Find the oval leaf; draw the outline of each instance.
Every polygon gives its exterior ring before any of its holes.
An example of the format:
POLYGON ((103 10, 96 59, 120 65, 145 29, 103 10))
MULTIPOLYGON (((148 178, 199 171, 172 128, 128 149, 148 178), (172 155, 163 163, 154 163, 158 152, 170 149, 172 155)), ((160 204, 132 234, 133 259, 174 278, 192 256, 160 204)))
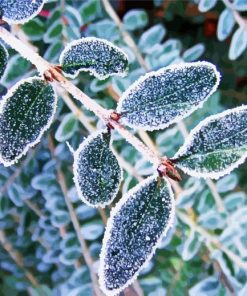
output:
POLYGON ((42 135, 49 127, 52 121, 56 109, 57 97, 51 85, 47 84, 44 80, 38 77, 33 77, 21 81, 12 88, 3 99, 0 110, 0 160, 5 166, 9 166, 13 164, 26 153, 29 148, 32 147, 39 142, 42 135))
POLYGON ((165 128, 170 125, 189 115, 203 104, 207 99, 217 88, 220 79, 220 75, 213 64, 206 62, 196 62, 194 63, 184 63, 163 68, 158 71, 149 73, 140 78, 133 85, 132 84, 122 96, 117 107, 117 112, 121 114, 121 122, 133 128, 142 128, 146 130, 155 130, 165 128))
POLYGON ((116 196, 119 188, 122 177, 122 172, 115 155, 110 148, 110 134, 106 131, 100 131, 88 137, 79 147, 74 156, 74 163, 73 167, 75 184, 79 195, 83 202, 91 206, 103 207, 111 203, 116 196))
POLYGON ((202 121, 198 126, 193 129, 183 145, 174 157, 177 166, 186 173, 192 176, 197 177, 210 178, 217 179, 222 176, 231 172, 235 168, 245 161, 247 154, 247 106, 241 106, 209 117, 202 121))
POLYGON ((7 65, 8 57, 8 52, 5 47, 1 42, 0 45, 0 79, 4 73, 5 70, 7 65))
POLYGON ((0 3, 0 8, 2 15, 3 20, 10 24, 22 24, 28 21, 36 16, 42 9, 44 4, 44 0, 23 0, 19 1, 1 0, 0 3))
POLYGON ((235 20, 232 9, 226 8, 220 15, 217 27, 217 36, 220 41, 222 41, 226 39, 231 33, 235 23, 235 20))
POLYGON ((135 280, 140 271, 148 262, 153 255, 158 245, 171 227, 173 222, 175 209, 174 204, 174 197, 170 185, 166 179, 154 175, 146 179, 123 196, 111 213, 111 215, 108 221, 104 237, 102 250, 100 258, 99 281, 102 289, 106 295, 116 295, 135 280))
POLYGON ((232 38, 229 51, 229 57, 231 60, 235 60, 246 50, 247 46, 247 33, 244 27, 239 27, 235 32, 232 38))
POLYGON ((106 40, 98 38, 93 37, 81 38, 83 39, 76 40, 67 45, 60 57, 60 63, 64 72, 66 76, 74 78, 82 71, 86 71, 93 75, 99 79, 104 79, 112 75, 125 76, 128 69, 128 59, 126 54, 122 50, 106 40))
POLYGON ((217 1, 218 0, 200 0, 199 5, 198 7, 199 11, 204 12, 206 12, 213 8, 216 5, 217 1))

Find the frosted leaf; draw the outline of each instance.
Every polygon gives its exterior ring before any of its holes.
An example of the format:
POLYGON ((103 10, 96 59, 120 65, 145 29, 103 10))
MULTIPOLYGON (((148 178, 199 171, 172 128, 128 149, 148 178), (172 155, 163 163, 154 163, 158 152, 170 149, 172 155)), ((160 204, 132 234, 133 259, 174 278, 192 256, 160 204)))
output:
POLYGON ((220 79, 220 75, 213 64, 206 62, 195 62, 193 63, 183 63, 179 65, 173 65, 147 74, 143 76, 130 86, 122 96, 117 107, 117 112, 121 114, 121 122, 124 124, 134 128, 142 128, 146 130, 153 130, 165 128, 170 125, 189 115, 203 104, 207 99, 217 88, 220 79))
POLYGON ((121 76, 125 76, 128 69, 128 59, 126 54, 122 50, 106 40, 98 38, 92 37, 86 37, 69 43, 62 53, 60 57, 60 63, 64 72, 66 76, 74 78, 82 71, 86 71, 93 75, 99 79, 104 79, 110 76, 116 75, 121 76))
POLYGON ((9 166, 13 164, 26 153, 29 148, 32 147, 39 142, 42 135, 49 127, 54 116, 56 108, 57 98, 52 86, 48 84, 42 79, 38 77, 32 77, 21 81, 10 89, 4 98, 0 106, 0 162, 7 166, 9 166))
POLYGON ((1 0, 0 3, 0 8, 2 15, 3 20, 10 24, 22 24, 30 20, 36 16, 42 9, 44 4, 44 0, 23 0, 19 1, 15 0, 1 0))
POLYGON ((122 179, 122 172, 116 157, 110 148, 110 139, 111 135, 105 130, 93 134, 84 141, 82 143, 74 154, 74 166, 73 164, 74 179, 77 191, 82 201, 91 206, 103 207, 111 203, 116 196, 122 179))
POLYGON ((158 245, 171 227, 174 220, 174 214, 175 210, 173 193, 170 185, 166 179, 154 175, 148 178, 136 186, 123 196, 112 211, 108 221, 103 241, 102 251, 100 257, 99 280, 101 288, 106 295, 116 295, 135 280, 140 271, 149 261, 152 257, 158 245))
POLYGON ((0 44, 0 78, 1 78, 5 70, 7 65, 8 57, 9 56, 7 51, 5 47, 1 42, 0 44))
POLYGON ((235 168, 244 162, 247 156, 247 106, 241 106, 209 117, 202 121, 198 126, 193 129, 183 145, 179 150, 174 157, 177 167, 192 176, 197 177, 210 178, 217 179, 222 176, 231 172, 235 168))

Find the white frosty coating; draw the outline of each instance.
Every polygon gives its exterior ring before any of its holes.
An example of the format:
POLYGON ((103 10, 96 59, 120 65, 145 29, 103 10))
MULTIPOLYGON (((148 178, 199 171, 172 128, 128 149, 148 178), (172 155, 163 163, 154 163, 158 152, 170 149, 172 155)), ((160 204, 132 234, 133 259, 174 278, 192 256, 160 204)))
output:
MULTIPOLYGON (((53 120, 56 111, 57 103, 57 97, 56 93, 53 88, 52 90, 53 90, 54 101, 52 115, 45 126, 41 129, 39 135, 35 141, 28 143, 24 149, 23 149, 22 153, 17 156, 14 160, 10 161, 6 161, 3 159, 1 153, 0 156, 0 163, 1 163, 6 167, 10 166, 17 162, 18 158, 19 159, 27 153, 28 149, 36 145, 40 140, 43 134, 50 126, 53 120)), ((43 79, 37 76, 35 76, 30 78, 21 80, 11 88, 8 92, 3 98, 0 105, 0 117, 3 112, 6 105, 11 98, 21 85, 25 83, 31 83, 35 80, 45 81, 43 79)))
POLYGON ((4 62, 3 60, 3 65, 0 65, 3 68, 1 69, 0 70, 0 79, 3 74, 4 74, 6 67, 9 56, 8 52, 4 45, 0 42, 0 50, 4 51, 3 52, 3 56, 4 54, 3 58, 4 62))
MULTIPOLYGON (((190 133, 183 144, 173 158, 176 159, 186 155, 194 140, 197 136, 198 132, 204 127, 205 127, 210 123, 216 121, 214 120, 219 120, 230 114, 237 114, 241 112, 247 111, 247 106, 241 106, 236 108, 227 110, 221 113, 210 116, 204 120, 199 123, 190 133)), ((186 173, 194 177, 200 178, 200 177, 204 178, 208 178, 217 179, 227 174, 228 174, 234 169, 244 162, 247 156, 247 146, 246 148, 246 152, 236 161, 232 163, 232 164, 217 172, 204 172, 191 169, 188 167, 183 167, 185 166, 181 165, 179 163, 176 165, 186 173)), ((247 118, 247 114, 246 112, 246 116, 247 118)), ((246 129, 247 131, 247 127, 246 125, 246 129)))
POLYGON ((160 237, 152 248, 152 250, 146 260, 136 273, 121 287, 117 289, 111 290, 107 290, 105 283, 105 273, 104 273, 106 253, 107 249, 107 244, 111 237, 111 232, 113 228, 114 220, 115 216, 116 216, 123 206, 128 200, 133 198, 132 194, 134 194, 144 187, 150 184, 152 181, 157 180, 158 176, 157 174, 149 177, 137 185, 124 195, 116 205, 111 211, 109 219, 108 219, 104 236, 103 241, 100 257, 99 275, 99 279, 100 287, 104 293, 108 296, 113 296, 117 295, 128 286, 132 284, 136 279, 142 269, 146 267, 149 262, 154 254, 157 248, 160 244, 162 240, 172 226, 174 222, 175 214, 175 206, 174 195, 172 191, 171 186, 167 179, 165 178, 168 191, 172 202, 171 204, 169 221, 161 236, 160 237))
MULTIPOLYGON (((83 192, 78 180, 79 179, 78 170, 80 153, 86 148, 91 145, 92 141, 104 133, 108 133, 106 129, 104 129, 96 132, 87 137, 80 145, 76 151, 74 153, 74 158, 73 169, 74 179, 73 177, 76 186, 77 192, 82 201, 86 204, 92 207, 103 207, 103 208, 108 205, 113 201, 117 194, 119 189, 119 187, 123 178, 123 172, 121 167, 119 166, 120 171, 119 174, 119 182, 115 189, 111 194, 111 198, 107 202, 94 204, 91 203, 87 200, 89 199, 85 193, 83 192)), ((116 159, 119 164, 118 158, 111 148, 111 145, 112 141, 111 139, 109 148, 112 153, 116 159)))
MULTIPOLYGON (((116 50, 115 54, 122 55, 123 59, 128 63, 128 57, 126 53, 121 49, 110 42, 104 39, 93 37, 86 37, 73 41, 67 45, 61 54, 60 57, 59 61, 60 65, 63 65, 65 60, 68 56, 68 54, 73 54, 68 52, 73 51, 73 47, 89 43, 101 43, 101 45, 109 47, 112 50, 116 50)), ((92 75, 101 80, 108 78, 109 76, 113 76, 115 75, 123 77, 127 75, 128 67, 125 68, 127 69, 123 69, 119 66, 120 67, 114 67, 116 68, 114 72, 105 74, 105 75, 98 73, 97 70, 91 67, 85 68, 83 68, 76 70, 75 74, 64 72, 66 76, 71 78, 73 79, 77 77, 80 72, 88 72, 92 75)))
POLYGON ((10 24, 23 24, 34 18, 35 16, 39 14, 43 7, 46 1, 42 0, 19 0, 15 1, 5 0, 1 0, 0 2, 0 6, 3 10, 3 20, 10 24), (24 17, 20 17, 21 11, 21 7, 25 12, 24 17), (30 4, 33 5, 35 4, 35 8, 34 6, 30 11, 30 4), (13 17, 11 17, 11 13, 14 13, 13 17))
MULTIPOLYGON (((163 129, 174 123, 178 122, 185 117, 189 116, 192 113, 197 109, 202 107, 203 103, 215 92, 219 84, 220 80, 220 74, 214 65, 208 62, 204 61, 198 61, 200 62, 187 63, 183 63, 172 65, 168 67, 162 68, 159 70, 148 73, 141 77, 128 88, 123 94, 120 99, 118 103, 117 110, 118 113, 123 113, 121 120, 121 122, 133 128, 142 128, 151 131, 159 129, 163 129), (128 114, 128 110, 124 110, 124 103, 131 100, 128 97, 139 91, 147 79, 154 77, 158 77, 169 71, 177 72, 175 71, 183 70, 192 67, 204 67, 212 70, 215 75, 216 82, 209 93, 201 100, 193 105, 193 103, 189 106, 188 110, 184 110, 174 116, 172 115, 168 122, 161 122, 162 117, 164 121, 165 114, 165 110, 160 110, 163 112, 159 114, 159 118, 156 117, 156 122, 154 122, 155 119, 153 115, 149 117, 151 117, 150 124, 146 123, 142 123, 138 122, 138 124, 132 123, 127 118, 128 114), (124 113, 126 112, 126 118, 124 113)), ((152 106, 155 111, 160 106, 152 106)), ((177 112, 176 107, 174 107, 174 112, 177 112)), ((141 119, 142 115, 138 114, 140 115, 137 117, 141 119)), ((148 97, 149 95, 147 92, 146 94, 148 97)), ((151 101, 154 98, 150 98, 151 101)), ((190 104, 189 100, 187 103, 190 104)), ((180 81, 175 81, 178 83, 180 81)))

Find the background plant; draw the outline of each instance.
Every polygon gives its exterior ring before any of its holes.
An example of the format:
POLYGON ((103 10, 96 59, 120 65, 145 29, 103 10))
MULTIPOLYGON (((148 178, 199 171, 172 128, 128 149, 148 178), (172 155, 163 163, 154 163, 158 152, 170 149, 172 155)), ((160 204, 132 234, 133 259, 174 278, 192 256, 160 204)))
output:
MULTIPOLYGON (((19 258, 14 251, 21 251, 25 261, 14 260, 22 267, 22 271, 9 268, 15 266, 4 251, 3 255, 6 261, 5 269, 10 270, 15 277, 6 277, 7 285, 11 279, 18 284, 23 277, 23 265, 28 279, 33 274, 40 276, 39 282, 53 288, 59 289, 59 293, 64 293, 68 289, 74 293, 86 293, 84 289, 90 289, 90 285, 82 286, 82 282, 70 284, 69 280, 74 274, 74 269, 81 263, 79 257, 81 253, 78 249, 75 237, 70 245, 67 235, 57 250, 52 248, 47 260, 43 260, 47 252, 43 244, 53 247, 55 242, 60 241, 58 229, 63 237, 65 228, 67 233, 73 235, 74 231, 71 224, 69 224, 69 219, 74 219, 74 214, 69 218, 68 211, 65 206, 62 194, 67 197, 63 179, 69 188, 73 185, 71 175, 67 168, 72 162, 71 155, 65 144, 53 145, 53 135, 52 136, 44 139, 36 157, 31 156, 16 170, 2 168, 3 183, 8 180, 3 187, 5 191, 2 200, 4 217, 2 220, 5 231, 1 237, 5 243, 7 230, 8 240, 13 244, 11 249, 8 244, 4 244, 5 249, 15 258, 19 258), (49 269, 44 270, 64 275, 56 280, 46 273, 42 273, 41 268, 38 273, 34 272, 39 263, 49 269), (16 231, 15 224, 22 220, 22 232, 16 231), (40 216, 35 217, 29 209, 30 207, 40 216), (57 181, 56 174, 59 174, 60 187, 57 181), (56 171, 57 163, 62 174, 56 171), (33 254, 29 262, 27 255, 33 254), (53 152, 48 154, 47 146, 53 152), (32 233, 28 230, 35 230, 36 236, 32 233), (40 249, 41 255, 35 253, 40 249), (39 244, 42 237, 43 245, 39 244), (63 258, 71 259, 66 262, 63 258), (68 245, 62 245, 68 241, 68 245), (54 264, 50 263, 54 258, 54 264), (42 174, 37 176, 38 172, 42 174)), ((238 211, 235 217, 231 214, 233 210, 245 203, 245 196, 241 191, 241 179, 245 177, 240 170, 239 175, 233 174, 218 181, 217 188, 224 198, 220 199, 210 181, 207 185, 202 181, 197 181, 191 178, 184 185, 186 190, 180 193, 180 208, 189 210, 185 215, 184 210, 178 213, 183 222, 189 225, 188 232, 179 219, 176 229, 176 233, 173 237, 170 245, 160 250, 155 258, 157 264, 152 264, 149 271, 142 275, 142 286, 145 293, 152 293, 155 289, 161 293, 166 289, 172 293, 184 293, 184 287, 188 288, 203 280, 202 284, 191 290, 192 294, 197 289, 202 290, 209 287, 217 294, 221 290, 232 291, 232 286, 237 291, 241 290, 245 281, 244 265, 240 257, 244 258, 244 236, 244 208, 238 211), (171 283, 171 278, 174 279, 174 269, 179 276, 175 279, 177 283, 171 283), (231 224, 236 218, 242 226, 231 224), (217 276, 220 272, 222 283, 218 284, 217 276), (206 245, 208 248, 208 256, 204 258, 206 245), (228 251, 234 251, 237 256, 236 258, 228 251), (240 186, 236 192, 231 193, 239 184, 240 186), (213 197, 215 198, 218 207, 216 209, 213 197), (195 266, 195 272, 191 271, 191 266, 195 266), (198 227, 193 221, 197 222, 202 228, 198 227), (203 228, 209 229, 209 233, 205 232, 203 228), (211 193, 206 185, 211 186, 211 193), (229 193, 234 195, 228 199, 229 193), (230 240, 228 234, 233 233, 230 240), (206 244, 200 238, 206 239, 206 244), (208 258, 213 261, 208 264, 208 258), (214 247, 220 251, 213 251, 214 247), (192 279, 188 285, 188 278, 192 279), (204 274, 205 266, 207 272, 204 274), (181 269, 181 264, 185 267, 181 269)), ((73 8, 73 3, 68 2, 63 14, 67 15, 65 25, 58 16, 55 32, 61 32, 49 40, 53 47, 58 42, 57 48, 62 49, 61 38, 67 38, 71 41, 80 37, 79 26, 83 23, 91 22, 83 34, 89 36, 93 35, 113 41, 121 46, 121 36, 116 27, 109 19, 104 19, 103 15, 96 15, 97 9, 92 13, 91 18, 82 20, 72 26, 68 26, 76 20, 70 15, 78 15, 73 8), (107 28, 111 28, 110 23, 114 29, 108 36, 99 34, 106 34, 106 30, 102 30, 104 23, 107 28), (78 30, 74 37, 70 27, 78 30), (99 20, 98 31, 95 29, 99 20), (114 31, 118 37, 114 37, 114 31), (57 41, 53 43, 56 37, 57 41)), ((95 97, 108 108, 115 108, 107 93, 108 92, 116 98, 145 71, 139 69, 132 53, 133 59, 130 70, 130 75, 125 78, 112 78, 102 82, 82 74, 78 82, 82 89, 86 88, 89 95, 95 97)), ((145 175, 151 174, 150 168, 145 159, 116 135, 115 147, 127 161, 123 167, 130 173, 125 173, 125 181, 121 190, 125 192, 136 183, 132 176, 139 178, 138 174, 145 175), (129 165, 135 166, 134 170, 129 165)), ((84 238, 90 242, 90 250, 100 248, 101 237, 103 230, 102 223, 98 220, 96 212, 88 216, 84 214, 81 202, 74 203, 74 209, 79 212, 81 207, 81 222, 84 229, 84 238), (90 239, 85 233, 91 234, 96 232, 97 235, 90 239), (85 216, 89 219, 84 222, 85 216)), ((71 114, 59 125, 55 121, 53 129, 57 141, 65 141, 69 139, 72 146, 78 148, 84 129, 71 114), (66 134, 66 121, 71 128, 66 134)), ((155 132, 150 135, 161 153, 171 157, 183 141, 177 127, 173 127, 164 132, 155 132)), ((7 71, 3 80, 4 85, 9 87, 25 75, 29 77, 33 71, 30 64, 17 56, 7 71), (22 73, 16 74, 15 64, 21 65, 22 73)), ((221 85, 221 92, 216 94, 207 104, 208 108, 204 108, 188 118, 187 123, 190 127, 194 125, 204 117, 212 112, 221 111, 222 107, 218 105, 216 98, 221 96, 221 101, 224 102, 224 84, 229 91, 229 81, 234 84, 234 80, 230 77, 227 83, 223 81, 221 85)), ((91 113, 81 113, 69 98, 67 94, 63 94, 64 99, 91 133, 94 127, 90 123, 96 120, 91 113)), ((33 37, 39 48, 40 55, 48 47, 43 43, 41 33, 40 37, 33 37)), ((35 18, 22 27, 21 31, 15 27, 18 34, 25 40, 22 29, 28 34, 28 24, 32 22, 38 22, 35 18)), ((157 37, 157 31, 162 33, 162 37, 154 42, 151 36, 150 47, 164 38, 164 29, 159 26, 153 35, 157 37)), ((89 7, 98 7, 99 1, 82 6, 81 11, 90 11, 89 7)), ((155 55, 152 60, 158 64, 152 69, 157 69, 170 63, 164 64, 155 55)), ((60 112, 58 116, 58 123, 68 111, 65 106, 60 106, 60 112)), ((142 52, 146 57, 146 63, 149 68, 152 53, 146 50, 142 52)), ((221 57, 219 49, 218 56, 213 59, 214 63, 223 67, 224 63, 219 60, 221 57)), ((227 107, 237 106, 236 101, 230 105, 229 99, 231 92, 227 91, 227 107)), ((60 4, 52 3, 45 6, 50 11, 57 5, 60 12, 60 4)), ((240 71, 244 64, 240 62, 234 65, 236 71, 240 71)), ((148 33, 142 37, 144 44, 149 44, 148 33)), ((171 62, 180 58, 180 49, 178 48, 174 58, 171 62)), ((240 84, 235 87, 234 94, 245 87, 240 84)), ((26 289, 28 282, 17 285, 20 289, 26 289)), ((98 253, 92 250, 90 255, 97 259, 98 253)), ((180 14, 183 14, 187 6, 182 4, 180 14)), ((237 77, 236 72, 232 72, 232 66, 227 62, 233 76, 237 77)), ((141 133, 141 137, 150 143, 150 139, 141 133)), ((238 98, 244 102, 245 98, 242 92, 238 98)), ((46 25, 50 29, 49 20, 51 24, 55 23, 50 18, 46 25)), ((45 19, 41 18, 40 23, 45 27, 45 19)), ((174 29, 174 37, 180 31, 174 29)), ((168 44, 180 44, 172 40, 168 44)), ((169 53, 174 52, 176 48, 172 47, 169 53)), ((75 193, 70 195, 75 202, 75 193)), ((177 14, 177 6, 172 13, 177 14)), ((48 293, 47 288, 43 288, 44 293, 48 293)), ((74 212, 69 205, 70 214, 74 212)), ((84 205, 84 211, 90 211, 84 205)), ((144 64, 139 55, 138 60, 144 64)), ((32 279, 34 286, 38 283, 32 279)), ((126 52, 131 51, 124 46, 126 52)), ((167 11, 173 7, 173 2, 167 11)), ((201 27, 199 22, 198 27, 199 32, 201 27)), ((120 23, 120 33, 123 28, 120 23)), ((178 127, 185 133, 184 128, 178 127)), ((124 33, 125 38, 130 37, 124 33)), ((220 70, 224 76, 225 71, 220 70)), ((84 243, 80 241, 81 248, 84 243)), ((204 41, 202 36, 199 41, 204 41)), ((52 62, 52 57, 47 59, 52 62)), ((34 27, 30 25, 29 30, 34 27)), ((47 37, 46 42, 51 38, 47 37)), ((80 277, 80 280, 87 277, 80 277)), ((157 50, 153 53, 157 55, 157 50)), ((133 44, 129 41, 128 45, 133 44)), ((89 267, 88 257, 86 256, 89 267)))

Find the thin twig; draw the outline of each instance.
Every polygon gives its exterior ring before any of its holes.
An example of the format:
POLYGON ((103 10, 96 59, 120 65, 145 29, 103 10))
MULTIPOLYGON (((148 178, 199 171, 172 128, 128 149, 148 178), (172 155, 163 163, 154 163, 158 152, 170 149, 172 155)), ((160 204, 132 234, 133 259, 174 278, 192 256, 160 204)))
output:
POLYGON ((39 286, 39 282, 38 281, 32 273, 27 270, 26 269, 23 262, 23 259, 20 253, 14 249, 10 242, 6 239, 6 236, 3 230, 0 230, 0 242, 2 246, 14 261, 18 267, 19 265, 20 269, 22 269, 24 273, 26 278, 28 279, 32 286, 39 286))
POLYGON ((243 28, 247 31, 247 19, 243 18, 236 9, 235 9, 233 4, 228 0, 222 0, 227 8, 229 8, 232 12, 234 16, 235 20, 238 24, 239 26, 243 28))

